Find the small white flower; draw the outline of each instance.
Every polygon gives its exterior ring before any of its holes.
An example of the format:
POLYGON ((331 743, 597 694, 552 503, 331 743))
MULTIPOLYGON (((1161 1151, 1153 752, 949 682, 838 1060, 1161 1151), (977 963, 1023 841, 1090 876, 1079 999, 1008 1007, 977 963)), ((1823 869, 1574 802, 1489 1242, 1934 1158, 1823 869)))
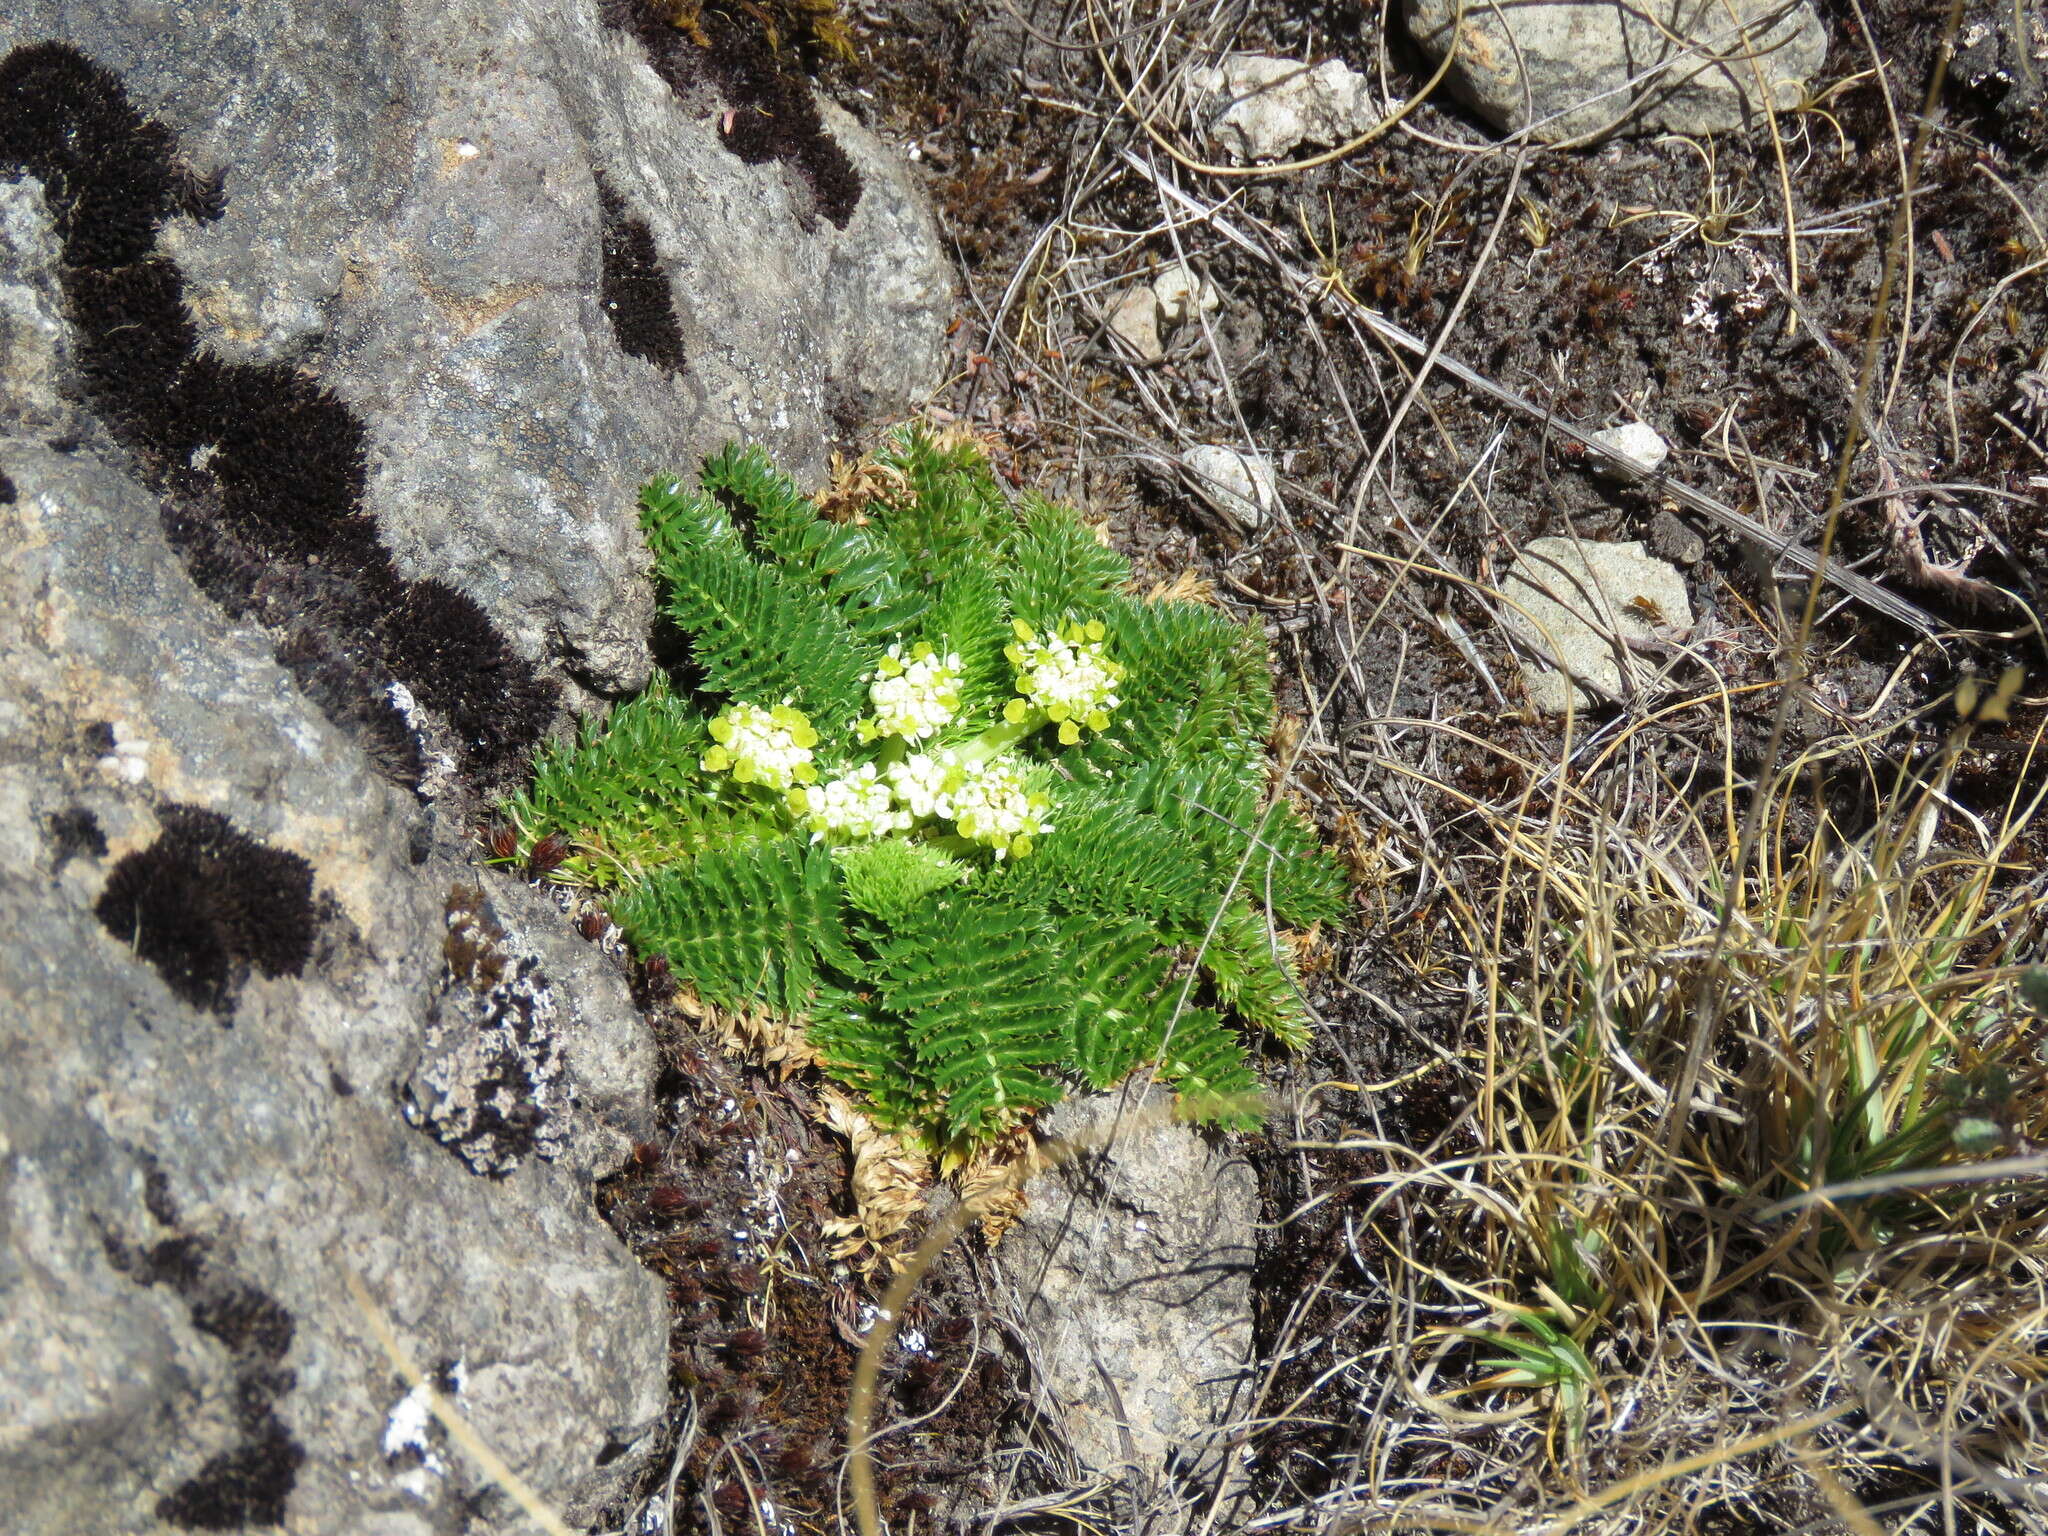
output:
POLYGON ((911 826, 912 815, 895 807, 890 785, 882 779, 873 763, 863 765, 851 774, 824 784, 791 788, 788 799, 792 811, 810 828, 814 842, 829 836, 849 840, 872 839, 911 826))
POLYGON ((966 778, 957 754, 949 748, 932 754, 916 753, 886 769, 888 781, 897 801, 912 818, 940 817, 950 819, 953 815, 953 793, 966 778))
POLYGON ((737 782, 761 785, 772 790, 787 790, 795 783, 812 783, 817 776, 811 760, 819 737, 804 714, 785 701, 771 709, 748 703, 733 703, 712 720, 708 730, 715 744, 700 761, 705 771, 729 772, 737 782))
POLYGON ((1108 729, 1110 712, 1121 702, 1116 690, 1125 669, 1106 654, 1105 629, 1100 621, 1071 622, 1042 638, 1020 619, 1013 626, 1017 639, 1005 652, 1016 671, 1017 698, 1007 704, 1004 717, 1014 724, 1024 721, 1032 709, 1043 710, 1047 719, 1058 724, 1060 742, 1070 745, 1080 741, 1082 726, 1098 733, 1108 729))
POLYGON ((1015 758, 1001 757, 965 771, 951 795, 952 817, 961 836, 992 847, 997 859, 1026 856, 1032 849, 1033 839, 1053 830, 1044 815, 1050 810, 1050 798, 1028 788, 1023 765, 1015 758))
POLYGON ((906 659, 901 644, 892 644, 872 677, 870 693, 875 715, 857 726, 863 741, 892 736, 914 742, 928 739, 953 720, 960 709, 961 658, 956 652, 940 656, 929 643, 919 642, 906 659))

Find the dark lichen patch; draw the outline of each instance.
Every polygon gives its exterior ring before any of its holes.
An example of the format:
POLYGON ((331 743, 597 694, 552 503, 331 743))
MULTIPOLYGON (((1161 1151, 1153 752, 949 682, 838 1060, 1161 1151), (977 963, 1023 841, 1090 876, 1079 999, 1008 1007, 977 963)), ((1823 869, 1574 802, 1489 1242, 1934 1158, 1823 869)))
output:
POLYGON ((216 1338, 233 1352, 254 1354, 273 1361, 282 1359, 289 1351, 295 1328, 293 1317, 279 1302, 254 1285, 230 1282, 210 1288, 202 1294, 189 1297, 192 1322, 197 1329, 216 1338))
POLYGON ((158 224, 180 206, 181 179, 176 170, 170 131, 133 111, 113 77, 73 48, 50 42, 15 49, 0 66, 0 161, 26 166, 43 181, 46 195, 55 209, 66 261, 75 266, 110 269, 141 261, 153 251, 158 224))
POLYGON ((595 179, 602 217, 600 301, 621 350, 674 374, 681 372, 686 359, 668 277, 660 266, 651 229, 644 220, 631 216, 622 198, 600 173, 595 179))
POLYGON ((4 473, 0 471, 0 506, 12 505, 16 502, 18 493, 15 485, 11 478, 4 473))
POLYGON ((154 1155, 140 1150, 137 1155, 144 1174, 144 1206, 158 1223, 168 1228, 175 1228, 180 1224, 181 1214, 170 1187, 168 1178, 154 1155))
POLYGON ((117 1272, 127 1275, 138 1285, 149 1286, 167 1284, 181 1295, 188 1297, 197 1293, 205 1274, 205 1261, 209 1246, 203 1238, 180 1234, 142 1248, 131 1248, 109 1235, 102 1238, 110 1262, 117 1272))
POLYGON ((272 977, 301 974, 311 953, 315 929, 312 868, 301 856, 259 844, 213 811, 173 803, 160 811, 161 835, 149 846, 118 861, 95 910, 108 931, 154 965, 177 997, 227 1018, 250 966, 272 977))
MULTIPOLYGON (((112 1267, 141 1286, 167 1285, 185 1301, 194 1328, 219 1341, 235 1359, 232 1408, 240 1440, 212 1456, 155 1505, 157 1518, 190 1530, 225 1530, 281 1523, 305 1453, 276 1412, 276 1404, 296 1387, 296 1373, 280 1364, 291 1348, 296 1324, 286 1307, 259 1287, 224 1273, 211 1260, 211 1245, 206 1238, 182 1232, 140 1249, 102 1231, 102 1242, 112 1267)), ((160 1222, 176 1214, 166 1190, 149 1207, 160 1222)), ((147 1177, 162 1178, 152 1160, 144 1160, 147 1177)))
POLYGON ((106 856, 108 843, 97 818, 89 808, 75 806, 52 814, 47 819, 47 832, 53 851, 53 872, 60 871, 73 857, 88 856, 96 859, 106 856))
POLYGON ((306 1454, 274 1412, 266 1410, 249 1439, 206 1460, 199 1472, 156 1503, 157 1518, 189 1530, 233 1530, 252 1525, 277 1525, 284 1521, 288 1499, 306 1454))
POLYGON ((381 770, 402 782, 418 784, 423 762, 416 734, 390 694, 395 681, 449 721, 471 774, 488 784, 515 773, 558 709, 558 691, 508 646, 473 599, 440 582, 403 582, 361 506, 366 477, 363 426, 333 393, 287 364, 237 365, 200 351, 178 268, 156 250, 158 226, 172 216, 216 218, 226 205, 221 176, 201 177, 180 165, 170 131, 135 112, 116 77, 68 46, 51 43, 16 49, 0 62, 0 168, 15 168, 41 179, 63 243, 62 279, 90 401, 163 497, 165 529, 200 588, 232 614, 269 623, 279 636, 277 656, 316 704, 361 741, 381 770))
POLYGON ((283 632, 275 651, 276 660, 290 673, 300 690, 332 721, 353 737, 382 775, 396 784, 417 785, 425 770, 424 754, 417 734, 389 699, 389 678, 382 689, 370 692, 364 684, 375 679, 367 664, 331 630, 315 623, 287 619, 279 615, 283 632))
POLYGON ((476 600, 443 582, 431 579, 398 585, 377 605, 374 628, 384 659, 422 705, 443 717, 466 758, 482 776, 500 778, 518 770, 558 709, 557 688, 509 649, 476 600))
POLYGON ((810 189, 817 211, 838 228, 846 228, 862 193, 860 173, 823 124, 812 89, 797 60, 782 53, 755 18, 706 7, 688 31, 671 24, 670 9, 654 0, 603 0, 602 13, 607 24, 638 39, 655 71, 677 94, 687 94, 703 80, 713 84, 729 110, 722 121, 721 138, 726 148, 750 165, 776 161, 788 164, 810 189))

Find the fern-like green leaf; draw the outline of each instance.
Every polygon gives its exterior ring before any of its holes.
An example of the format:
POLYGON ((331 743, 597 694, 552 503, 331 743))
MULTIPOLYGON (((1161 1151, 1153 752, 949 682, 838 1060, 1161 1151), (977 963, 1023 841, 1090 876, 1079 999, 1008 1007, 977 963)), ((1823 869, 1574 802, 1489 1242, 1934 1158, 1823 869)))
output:
POLYGON ((1014 696, 1014 673, 1004 653, 1014 637, 997 580, 985 566, 970 564, 959 571, 941 587, 922 624, 920 636, 942 655, 958 654, 962 661, 962 719, 973 720, 1014 696))
POLYGON ((630 941, 643 953, 665 953, 675 974, 709 1002, 727 1006, 766 1003, 788 1014, 803 1011, 818 980, 820 963, 855 972, 861 963, 850 949, 829 853, 792 838, 710 851, 682 864, 668 866, 620 892, 611 911, 630 941))
POLYGON ((907 494, 886 498, 871 509, 875 525, 888 538, 900 556, 935 582, 946 582, 972 565, 986 566, 988 551, 1007 534, 1014 518, 986 460, 968 443, 943 448, 927 432, 912 428, 893 432, 875 456, 878 463, 900 475, 907 494))
POLYGON ((1239 1038, 1209 1009, 1189 1009, 1176 1018, 1162 1047, 1158 1077, 1178 1088, 1180 1112, 1187 1118, 1243 1129, 1256 1128, 1264 1119, 1257 1078, 1239 1038))
POLYGON ((1074 1001, 1069 1023, 1069 1063, 1097 1090, 1112 1087, 1138 1066, 1158 1056, 1172 1008, 1183 988, 1168 983, 1174 956, 1161 947, 1158 933, 1143 923, 1108 924, 1092 914, 1063 920, 1058 937, 1063 951, 1070 956, 1074 969, 1074 1001))
POLYGON ((1235 881, 1237 889, 1290 925, 1305 926, 1340 916, 1348 893, 1341 869, 1286 800, 1266 800, 1263 771, 1257 766, 1225 762, 1202 770, 1169 763, 1155 763, 1112 783, 1108 792, 1124 795, 1135 810, 1153 814, 1186 837, 1210 869, 1211 890, 1219 896, 1235 881))
POLYGON ((917 1071, 942 1097, 947 1135, 971 1139, 995 1133, 1061 1096, 1059 1084, 1036 1069, 1060 1060, 1071 1010, 1071 994, 1049 924, 1041 914, 1013 903, 951 894, 935 897, 903 921, 892 941, 880 949, 874 973, 882 1003, 907 1021, 917 1071))
POLYGON ((751 534, 760 550, 788 574, 808 571, 854 632, 869 642, 891 636, 914 623, 929 604, 927 597, 912 587, 904 561, 892 546, 863 527, 826 520, 788 477, 773 469, 760 447, 731 445, 705 462, 702 489, 751 534))
POLYGON ((672 580, 672 573, 685 568, 706 549, 720 549, 738 555, 746 550, 725 511, 709 498, 685 487, 677 477, 663 476, 649 482, 640 491, 640 521, 652 557, 657 580, 665 585, 672 580))
POLYGON ((1241 897, 1233 900, 1220 916, 1201 954, 1202 969, 1215 987, 1217 997, 1238 1014, 1293 1049, 1304 1049, 1310 1040, 1310 1020, 1293 967, 1263 915, 1241 897))
POLYGON ((1252 627, 1235 623, 1217 609, 1188 602, 1145 603, 1119 594, 1106 604, 1101 615, 1112 636, 1112 654, 1127 670, 1119 695, 1124 699, 1111 730, 1084 754, 1091 765, 1111 771, 1132 763, 1192 765, 1226 759, 1247 765, 1257 762, 1271 725, 1272 699, 1269 659, 1263 637, 1252 627))
POLYGON ((1082 619, 1100 617, 1131 574, 1126 558, 1104 545, 1074 510, 1034 497, 1023 503, 1016 529, 1002 551, 1008 565, 1007 593, 1013 614, 1034 626, 1050 628, 1071 616, 1082 619))
POLYGON ((734 700, 768 706, 789 698, 809 716, 821 735, 836 740, 860 713, 866 702, 865 677, 879 653, 864 645, 817 590, 796 585, 776 570, 721 549, 706 549, 670 582, 664 611, 691 638, 693 659, 702 670, 705 688, 734 700))
POLYGON ((550 746, 537 756, 533 783, 505 805, 527 853, 540 838, 557 833, 568 839, 573 850, 557 876, 587 883, 615 883, 712 848, 777 836, 780 831, 758 806, 721 795, 721 784, 698 769, 700 756, 709 742, 701 712, 682 701, 658 674, 644 694, 617 707, 604 724, 586 720, 575 743, 550 746))
POLYGON ((1284 923, 1301 928, 1341 918, 1349 908, 1350 883, 1340 863, 1299 811, 1283 797, 1269 803, 1257 824, 1258 831, 1250 862, 1246 865, 1245 884, 1256 906, 1269 907, 1284 923))
POLYGON ((851 989, 826 983, 817 989, 807 1016, 806 1038, 835 1077, 864 1095, 885 1125, 908 1126, 927 1118, 940 1100, 938 1088, 917 1069, 915 1048, 904 1018, 882 1007, 872 989, 851 989))
POLYGON ((1223 890, 1209 863, 1185 833, 1156 815, 1136 814, 1127 798, 1099 789, 1070 789, 1054 803, 1054 832, 1040 839, 1030 857, 1001 865, 988 876, 987 890, 1040 907, 1149 918, 1176 931, 1205 925, 1223 890))

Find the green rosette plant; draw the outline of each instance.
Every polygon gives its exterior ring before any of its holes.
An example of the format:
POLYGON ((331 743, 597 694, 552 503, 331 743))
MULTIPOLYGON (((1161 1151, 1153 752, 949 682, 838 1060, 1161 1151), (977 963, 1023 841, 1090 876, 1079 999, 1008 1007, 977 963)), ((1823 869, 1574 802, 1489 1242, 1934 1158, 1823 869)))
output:
POLYGON ((1336 918, 1347 903, 1342 872, 1292 805, 1270 790, 1266 746, 1274 705, 1264 637, 1209 606, 1133 596, 1129 567, 1067 507, 1004 495, 977 447, 902 429, 868 465, 876 492, 855 517, 828 519, 754 448, 730 448, 707 462, 697 491, 664 477, 643 489, 640 506, 665 616, 688 643, 688 663, 539 759, 532 784, 506 806, 524 860, 544 838, 561 858, 551 877, 597 887, 627 938, 715 1006, 770 1011, 800 1027, 825 1071, 856 1093, 879 1122, 963 1156, 1057 1099, 1071 1082, 1103 1089, 1148 1066, 1193 1117, 1243 1123, 1257 1116, 1245 1029, 1300 1046, 1309 1022, 1280 930, 1336 918))

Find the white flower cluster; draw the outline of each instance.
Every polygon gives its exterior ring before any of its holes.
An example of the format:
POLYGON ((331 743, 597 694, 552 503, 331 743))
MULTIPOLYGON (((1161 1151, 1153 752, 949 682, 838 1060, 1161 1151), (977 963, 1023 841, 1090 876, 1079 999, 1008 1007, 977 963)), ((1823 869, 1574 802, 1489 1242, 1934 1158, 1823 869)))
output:
POLYGON ((912 814, 896 808, 890 784, 884 781, 873 764, 863 764, 852 773, 824 784, 790 789, 787 800, 793 812, 810 828, 814 842, 829 836, 849 840, 872 839, 911 827, 912 814))
POLYGON ((992 848, 998 860, 1030 853, 1035 838, 1053 830, 1045 818, 1051 804, 1047 795, 1029 789, 1024 766, 1013 757, 1001 756, 984 763, 964 763, 956 752, 948 749, 930 754, 916 754, 888 769, 888 780, 900 806, 913 818, 935 817, 953 821, 961 836, 992 848))
POLYGON ((1082 726, 1099 733, 1108 729, 1110 712, 1121 703, 1116 691, 1125 669, 1106 654, 1105 629, 1101 621, 1070 622, 1042 639, 1020 619, 1013 626, 1017 639, 1004 652, 1016 670, 1017 697, 1005 707, 1005 718, 1015 724, 1024 721, 1032 709, 1043 710, 1047 719, 1058 724, 1061 744, 1072 745, 1080 740, 1082 726))
POLYGON ((787 701, 770 709, 747 703, 731 704, 710 722, 709 731, 715 744, 700 761, 706 771, 729 772, 738 783, 759 785, 774 790, 786 790, 796 783, 814 783, 813 750, 819 738, 806 716, 787 701))
POLYGON ((966 776, 956 751, 943 749, 935 753, 917 753, 887 768, 888 782, 898 802, 916 819, 932 817, 952 818, 953 794, 966 776))
MULTIPOLYGON (((1049 833, 1050 797, 1031 787, 1030 765, 1000 750, 1047 723, 1055 723, 1061 744, 1076 744, 1084 731, 1106 731, 1126 669, 1108 656, 1104 624, 1071 619, 1043 637, 1020 619, 1005 653, 1015 669, 1017 694, 1002 710, 1009 727, 997 726, 964 753, 952 748, 916 751, 888 765, 866 762, 822 784, 813 761, 819 733, 789 699, 773 707, 733 702, 708 727, 714 744, 702 757, 702 768, 782 794, 790 816, 816 840, 861 841, 909 831, 919 822, 950 822, 960 838, 989 847, 998 861, 1029 854, 1035 839, 1049 833)), ((867 679, 874 715, 858 722, 855 733, 867 744, 894 737, 916 748, 955 721, 961 711, 962 658, 921 641, 909 649, 893 644, 867 679)))
POLYGON ((875 715, 859 723, 859 733, 863 741, 892 736, 913 742, 928 739, 953 720, 959 711, 962 662, 958 652, 940 656, 929 643, 919 642, 906 660, 901 644, 892 644, 873 675, 870 693, 875 715))
POLYGON ((1012 758, 996 758, 969 775, 953 796, 953 816, 959 833, 970 840, 991 846, 998 861, 1010 856, 1023 857, 1031 852, 1034 838, 1052 830, 1044 818, 1051 806, 1048 796, 1028 790, 1022 766, 1012 758))

